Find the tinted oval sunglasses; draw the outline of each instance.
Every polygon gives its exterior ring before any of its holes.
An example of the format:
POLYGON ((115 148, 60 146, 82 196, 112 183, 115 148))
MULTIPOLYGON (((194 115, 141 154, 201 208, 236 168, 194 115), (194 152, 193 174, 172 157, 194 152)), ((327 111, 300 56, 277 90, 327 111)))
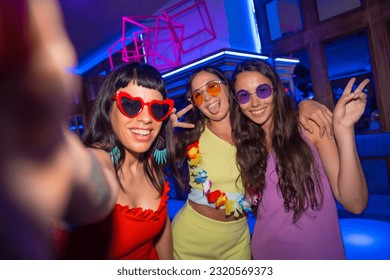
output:
POLYGON ((132 96, 128 93, 123 91, 118 91, 112 96, 111 100, 116 100, 117 105, 122 114, 129 118, 133 118, 139 115, 143 110, 145 105, 147 105, 149 113, 154 120, 160 122, 166 119, 170 114, 172 110, 175 102, 171 99, 166 99, 161 101, 157 100, 153 100, 149 102, 145 102, 142 98, 132 96))
POLYGON ((257 97, 261 99, 265 99, 271 96, 273 90, 270 85, 266 84, 261 84, 257 86, 255 93, 249 93, 248 91, 244 90, 239 90, 239 91, 235 93, 235 97, 234 98, 237 102, 241 104, 245 104, 249 102, 251 97, 251 95, 256 94, 257 97))
POLYGON ((221 92, 221 84, 224 84, 224 82, 219 80, 212 80, 214 81, 210 81, 198 89, 193 91, 188 99, 188 101, 189 101, 196 106, 200 106, 203 104, 204 100, 204 95, 206 91, 210 96, 214 97, 218 96, 221 92), (201 91, 202 87, 203 88, 206 87, 205 91, 201 91))

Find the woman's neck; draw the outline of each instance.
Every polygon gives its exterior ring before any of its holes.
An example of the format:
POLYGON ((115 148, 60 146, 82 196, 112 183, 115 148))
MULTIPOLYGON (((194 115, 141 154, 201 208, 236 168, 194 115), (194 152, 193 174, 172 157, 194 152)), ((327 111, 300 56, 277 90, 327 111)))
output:
POLYGON ((232 135, 231 123, 230 122, 229 116, 228 116, 222 120, 218 121, 214 121, 210 120, 206 123, 207 128, 212 132, 218 137, 227 142, 231 144, 233 144, 232 135))
POLYGON ((122 172, 125 168, 128 172, 137 174, 140 170, 143 170, 143 165, 140 160, 140 158, 141 154, 137 153, 132 153, 126 150, 125 151, 125 159, 123 163, 122 172))

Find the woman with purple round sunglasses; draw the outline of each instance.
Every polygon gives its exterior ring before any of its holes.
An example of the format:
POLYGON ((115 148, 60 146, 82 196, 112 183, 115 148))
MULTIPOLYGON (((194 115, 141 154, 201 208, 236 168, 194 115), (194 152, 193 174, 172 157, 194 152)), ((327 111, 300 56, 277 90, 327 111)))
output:
POLYGON ((249 93, 248 91, 243 89, 238 91, 235 95, 234 97, 236 101, 240 104, 245 104, 249 102, 253 94, 256 94, 257 97, 261 99, 265 99, 271 96, 273 91, 273 88, 269 85, 265 83, 264 84, 260 84, 258 85, 253 93, 249 93))
POLYGON ((285 92, 284 87, 276 71, 266 62, 259 60, 247 60, 238 65, 232 75, 232 85, 235 91, 235 102, 232 106, 231 112, 233 123, 233 138, 237 148, 237 161, 246 193, 259 198, 257 217, 251 242, 252 255, 254 259, 344 259, 345 255, 338 220, 335 198, 348 210, 354 213, 362 213, 367 203, 368 193, 365 179, 356 150, 354 135, 354 125, 363 114, 367 99, 363 91, 369 80, 362 81, 353 93, 351 89, 356 79, 350 80, 334 109, 332 121, 335 139, 320 137, 317 127, 314 134, 307 133, 299 124, 290 98, 285 92))

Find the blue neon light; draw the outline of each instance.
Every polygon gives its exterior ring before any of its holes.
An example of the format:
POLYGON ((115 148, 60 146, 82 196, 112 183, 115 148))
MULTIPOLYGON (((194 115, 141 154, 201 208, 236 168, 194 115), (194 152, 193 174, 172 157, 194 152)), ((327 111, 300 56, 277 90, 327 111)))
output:
POLYGON ((267 56, 252 54, 243 53, 239 52, 231 51, 222 51, 220 52, 215 54, 208 57, 195 62, 180 68, 164 74, 163 73, 162 77, 165 78, 178 73, 185 70, 196 66, 197 65, 201 64, 223 55, 229 55, 238 57, 251 58, 257 58, 265 60, 269 59, 268 58, 267 56))
POLYGON ((296 64, 300 62, 300 60, 299 59, 283 58, 275 58, 274 60, 277 62, 281 62, 294 63, 296 64))
MULTIPOLYGON (((67 69, 70 73, 82 75, 101 62, 108 58, 108 49, 119 40, 117 38, 105 44, 104 44, 95 51, 83 59, 79 61, 78 65, 74 67, 67 69)), ((261 46, 260 39, 256 22, 254 4, 253 0, 246 0, 246 4, 241 6, 248 8, 246 10, 248 14, 243 17, 247 19, 248 26, 250 29, 250 34, 253 36, 251 40, 251 50, 255 53, 261 53, 261 46)), ((184 70, 188 68, 197 65, 195 64, 182 69, 180 71, 184 70)), ((225 53, 221 53, 216 56, 207 59, 212 59, 219 56, 225 53)), ((131 34, 135 29, 133 30, 129 30, 125 33, 131 34)), ((173 74, 167 73, 168 76, 173 74)), ((250 56, 244 56, 242 57, 252 57, 250 56)), ((200 63, 205 61, 201 61, 200 63)))
POLYGON ((253 37, 253 41, 255 45, 255 48, 256 52, 261 53, 261 45, 259 32, 257 24, 256 16, 255 11, 254 0, 247 0, 248 2, 248 7, 250 8, 248 12, 248 17, 249 19, 252 32, 251 32, 253 37))

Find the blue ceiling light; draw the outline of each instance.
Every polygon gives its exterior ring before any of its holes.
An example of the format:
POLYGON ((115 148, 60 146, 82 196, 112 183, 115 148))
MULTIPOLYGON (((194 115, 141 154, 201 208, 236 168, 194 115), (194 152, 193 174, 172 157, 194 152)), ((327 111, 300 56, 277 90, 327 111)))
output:
POLYGON ((263 60, 267 60, 269 58, 266 56, 255 54, 246 53, 234 51, 222 51, 210 56, 209 56, 205 58, 189 64, 172 71, 166 73, 162 75, 163 79, 173 75, 181 72, 188 69, 196 67, 198 65, 206 62, 221 56, 226 55, 234 56, 242 58, 258 58, 263 60))
POLYGON ((255 50, 257 53, 261 53, 261 45, 259 31, 257 24, 256 14, 255 13, 255 9, 254 0, 247 0, 249 9, 248 10, 248 14, 249 12, 248 18, 250 22, 250 26, 252 31, 253 41, 255 45, 255 50))
POLYGON ((277 62, 295 63, 296 64, 300 62, 300 60, 299 59, 289 58, 275 58, 274 61, 277 62))
MULTIPOLYGON (((240 2, 236 2, 236 0, 225 0, 225 4, 227 16, 227 20, 231 22, 230 27, 231 44, 230 48, 238 50, 243 50, 254 53, 261 53, 261 46, 259 33, 256 20, 254 4, 254 0, 248 0, 240 2), (240 24, 237 24, 237 8, 241 11, 239 19, 240 24), (245 26, 246 32, 243 39, 242 26, 245 26), (241 25, 241 29, 237 28, 241 25)), ((83 75, 94 67, 108 58, 108 54, 107 50, 119 39, 116 39, 98 47, 95 51, 79 61, 78 65, 67 70, 74 74, 83 75)), ((218 53, 202 61, 196 62, 199 64, 204 62, 226 54, 232 55, 236 55, 235 52, 230 53, 227 51, 225 52, 218 53)), ((196 64, 191 64, 179 69, 165 74, 165 76, 169 76, 173 74, 189 68, 198 65, 196 64)), ((240 56, 243 57, 258 57, 246 54, 240 56)), ((131 34, 135 30, 127 30, 126 33, 131 34)))
MULTIPOLYGON (((87 72, 100 63, 107 59, 108 59, 108 49, 118 42, 118 38, 115 38, 115 39, 108 42, 102 45, 97 47, 94 52, 91 53, 84 58, 79 61, 77 66, 68 69, 69 72, 74 74, 81 75, 85 74, 87 72)), ((134 28, 127 31, 126 34, 127 37, 131 37, 133 32, 139 30, 134 28)))
POLYGON ((100 47, 96 51, 89 55, 84 59, 80 60, 77 66, 68 69, 69 72, 74 74, 81 75, 85 74, 88 71, 103 61, 108 58, 108 51, 107 53, 108 48, 112 46, 111 42, 110 44, 106 44, 100 47))

